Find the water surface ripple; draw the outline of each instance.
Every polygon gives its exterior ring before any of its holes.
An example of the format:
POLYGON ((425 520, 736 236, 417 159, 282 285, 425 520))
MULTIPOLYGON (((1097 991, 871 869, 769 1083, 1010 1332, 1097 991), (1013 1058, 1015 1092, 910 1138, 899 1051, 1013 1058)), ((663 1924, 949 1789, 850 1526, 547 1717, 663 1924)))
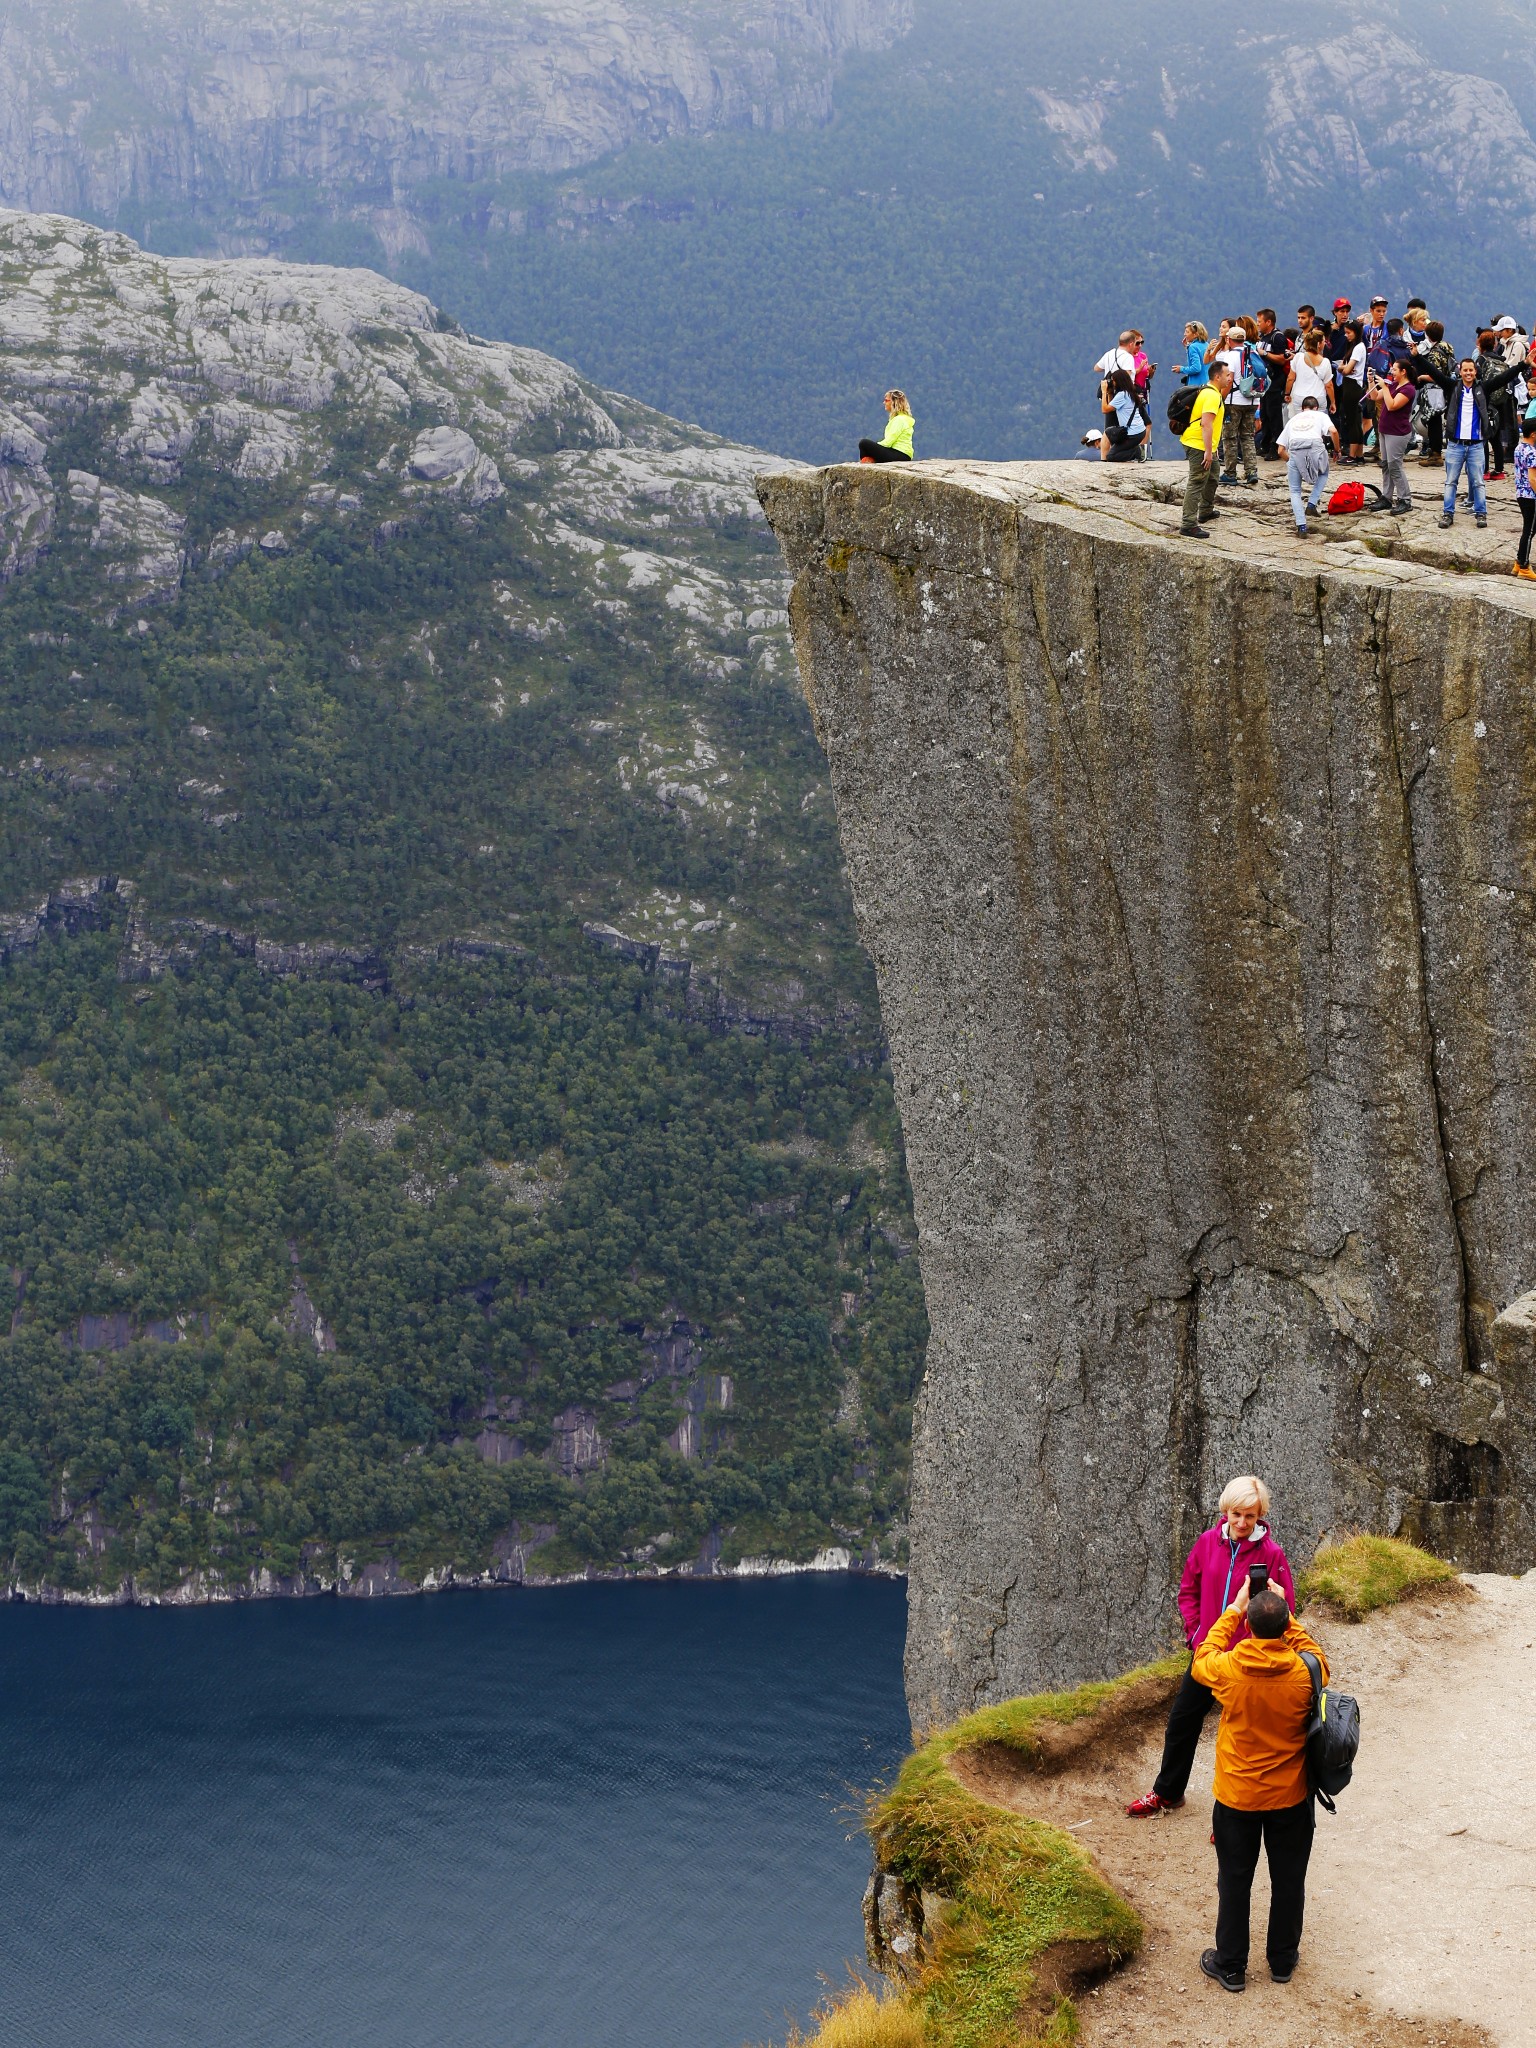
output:
POLYGON ((8 2048, 562 2048, 733 2048, 777 2034, 862 1947, 858 1908, 868 1855, 846 1812, 850 1789, 888 1773, 906 1745, 900 1674, 905 1589, 883 1580, 800 1578, 700 1586, 658 1583, 356 1603, 327 1600, 181 1611, 0 1608, 0 1918, 7 1933, 0 2034, 8 2048))

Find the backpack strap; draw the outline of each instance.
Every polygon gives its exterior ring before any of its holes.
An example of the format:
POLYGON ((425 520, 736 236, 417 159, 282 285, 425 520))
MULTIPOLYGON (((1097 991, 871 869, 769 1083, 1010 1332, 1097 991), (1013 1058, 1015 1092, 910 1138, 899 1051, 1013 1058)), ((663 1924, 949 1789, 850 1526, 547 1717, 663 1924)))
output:
MULTIPOLYGON (((1321 1670, 1318 1660, 1311 1652, 1299 1651, 1298 1656, 1308 1672, 1312 1689, 1312 1708, 1314 1716, 1320 1712, 1323 1690, 1321 1670)), ((1311 1788, 1313 1796, 1329 1813, 1337 1813, 1336 1802, 1315 1783, 1311 1788)))

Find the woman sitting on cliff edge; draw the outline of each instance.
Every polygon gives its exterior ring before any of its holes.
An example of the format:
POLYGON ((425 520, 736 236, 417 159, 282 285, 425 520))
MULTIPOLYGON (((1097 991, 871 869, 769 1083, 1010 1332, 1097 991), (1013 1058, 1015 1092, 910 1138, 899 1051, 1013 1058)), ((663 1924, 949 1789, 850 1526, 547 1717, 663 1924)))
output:
POLYGON ((884 394, 884 406, 889 417, 886 432, 879 443, 866 437, 859 441, 859 455, 862 462, 912 461, 913 457, 913 441, 914 423, 905 393, 894 386, 884 394))
MULTIPOLYGON (((1177 1600, 1192 1658, 1217 1618, 1221 1615, 1254 1564, 1267 1565, 1271 1581, 1284 1593, 1288 1607, 1294 1612, 1295 1594, 1288 1560, 1266 1525, 1270 1507, 1270 1491, 1262 1480, 1246 1474, 1231 1480, 1220 1495, 1221 1517, 1195 1541, 1186 1563, 1177 1600)), ((1170 1709, 1161 1767, 1151 1791, 1133 1801, 1125 1811, 1134 1818, 1182 1808, 1202 1727, 1213 1702, 1212 1692, 1186 1672, 1170 1709)), ((1247 1633, 1246 1621, 1233 1636, 1234 1643, 1247 1633)))

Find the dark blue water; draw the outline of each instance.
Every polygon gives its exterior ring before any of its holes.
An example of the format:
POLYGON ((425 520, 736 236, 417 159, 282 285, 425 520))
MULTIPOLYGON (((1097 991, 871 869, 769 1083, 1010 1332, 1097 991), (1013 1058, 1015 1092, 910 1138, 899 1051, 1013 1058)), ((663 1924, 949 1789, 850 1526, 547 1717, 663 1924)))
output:
POLYGON ((850 1792, 889 1772, 906 1745, 900 1674, 904 1589, 884 1581, 802 1578, 760 1584, 608 1586, 355 1604, 323 1601, 202 1610, 86 1612, 0 1607, 0 2041, 7 2048, 179 2048, 733 2048, 782 2032, 862 1948, 858 1908, 868 1854, 847 1811, 850 1792))

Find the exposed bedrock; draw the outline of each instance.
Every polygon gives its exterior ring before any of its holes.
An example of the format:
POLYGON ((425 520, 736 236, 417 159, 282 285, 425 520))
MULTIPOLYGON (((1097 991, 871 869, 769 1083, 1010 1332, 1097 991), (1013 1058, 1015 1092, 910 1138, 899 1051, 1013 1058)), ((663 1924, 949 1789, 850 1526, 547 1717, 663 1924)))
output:
POLYGON ((834 468, 763 479, 759 489, 795 576, 791 616, 802 677, 828 758, 860 925, 877 969, 913 1182, 933 1341, 916 1423, 907 1681, 918 1724, 1015 1692, 1114 1673, 1165 1644, 1183 1550, 1233 1471, 1260 1470, 1275 1487, 1277 1532, 1301 1561, 1327 1532, 1355 1525, 1415 1536, 1473 1566, 1519 1569, 1536 1562, 1536 1347, 1501 1313, 1536 1283, 1536 601, 1526 585, 1289 537, 1261 516, 1228 516, 1219 543, 1182 542, 1155 479, 1068 465, 934 465, 834 468))

